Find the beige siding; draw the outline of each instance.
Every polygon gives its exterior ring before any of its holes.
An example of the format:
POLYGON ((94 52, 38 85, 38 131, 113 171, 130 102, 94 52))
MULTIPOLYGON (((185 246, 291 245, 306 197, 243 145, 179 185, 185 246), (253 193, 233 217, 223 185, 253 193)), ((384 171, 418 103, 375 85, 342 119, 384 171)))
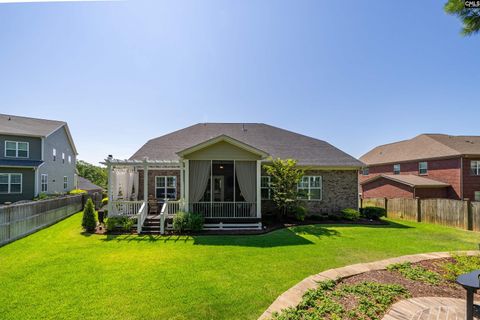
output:
POLYGON ((185 159, 194 160, 258 160, 262 158, 257 155, 224 141, 222 141, 202 149, 191 153, 185 156, 185 159))

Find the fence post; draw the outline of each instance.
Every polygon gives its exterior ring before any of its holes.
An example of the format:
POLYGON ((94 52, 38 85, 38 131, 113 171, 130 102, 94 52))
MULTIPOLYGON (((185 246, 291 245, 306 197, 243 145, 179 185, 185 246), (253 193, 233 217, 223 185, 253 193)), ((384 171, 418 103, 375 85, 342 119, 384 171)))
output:
POLYGON ((466 218, 464 226, 467 230, 473 230, 473 223, 472 206, 471 202, 469 198, 465 198, 464 200, 464 204, 465 220, 466 218))
POLYGON ((386 196, 384 199, 384 204, 385 214, 387 218, 388 216, 388 199, 386 196))
POLYGON ((417 222, 421 222, 422 221, 421 212, 421 199, 418 197, 416 197, 416 216, 417 222))

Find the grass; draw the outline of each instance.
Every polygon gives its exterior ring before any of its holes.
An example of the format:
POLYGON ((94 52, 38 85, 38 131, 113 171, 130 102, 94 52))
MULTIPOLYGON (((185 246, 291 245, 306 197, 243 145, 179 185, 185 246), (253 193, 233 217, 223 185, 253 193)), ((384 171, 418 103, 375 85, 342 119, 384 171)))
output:
POLYGON ((370 261, 408 254, 437 251, 472 250, 477 248, 478 233, 420 223, 392 221, 386 226, 325 225, 304 226, 280 230, 265 235, 253 236, 227 236, 163 237, 128 235, 114 236, 84 235, 80 230, 81 215, 77 214, 55 225, 0 248, 0 319, 7 319, 256 319, 277 296, 305 277, 323 270, 355 263, 370 261))

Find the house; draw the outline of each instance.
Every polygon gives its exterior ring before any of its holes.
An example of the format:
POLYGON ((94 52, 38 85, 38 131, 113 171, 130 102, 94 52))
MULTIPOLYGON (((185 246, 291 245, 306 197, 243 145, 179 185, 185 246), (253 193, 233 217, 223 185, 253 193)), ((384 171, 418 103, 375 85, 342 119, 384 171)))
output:
MULTIPOLYGON (((271 210, 272 206, 270 198, 269 179, 262 166, 274 158, 295 159, 300 167, 305 169, 305 175, 298 187, 306 195, 304 202, 310 214, 337 211, 346 208, 358 208, 358 170, 364 165, 356 159, 326 142, 265 124, 255 123, 200 123, 151 140, 144 145, 128 160, 117 160, 110 157, 105 163, 109 169, 109 214, 119 214, 136 215, 145 212, 144 201, 148 198, 168 203, 165 208, 169 214, 174 214, 181 207, 187 210, 204 214, 206 228, 261 228, 262 213, 271 210)), ((159 212, 165 207, 161 205, 159 212)))
POLYGON ((366 164, 359 176, 363 198, 382 197, 395 198, 399 197, 406 198, 433 198, 468 199, 480 202, 480 136, 456 136, 441 134, 421 134, 412 139, 379 146, 368 152, 359 159, 366 164))
POLYGON ((82 190, 86 191, 88 194, 101 193, 105 190, 101 187, 95 184, 89 180, 83 177, 79 176, 77 178, 77 184, 76 188, 82 190))
POLYGON ((67 124, 61 121, 47 120, 0 114, 0 203, 30 200, 42 193, 49 194, 66 193, 74 187, 75 165, 77 152, 67 124))

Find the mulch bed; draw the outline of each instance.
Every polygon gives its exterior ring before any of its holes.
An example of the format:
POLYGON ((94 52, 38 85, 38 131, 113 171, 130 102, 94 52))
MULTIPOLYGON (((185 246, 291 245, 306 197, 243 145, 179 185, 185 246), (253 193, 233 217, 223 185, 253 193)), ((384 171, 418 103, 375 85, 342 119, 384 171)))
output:
MULTIPOLYGON (((391 284, 398 284, 403 286, 408 290, 412 297, 448 297, 465 299, 466 295, 466 291, 459 285, 444 279, 441 280, 440 284, 434 285, 418 281, 411 280, 406 278, 399 273, 394 271, 382 270, 377 271, 372 271, 342 279, 337 286, 356 284, 364 281, 391 284)), ((454 262, 452 258, 429 260, 411 264, 414 266, 421 266, 431 271, 444 275, 445 273, 439 265, 446 262, 454 262)), ((480 295, 476 294, 474 298, 480 300, 480 295)))

